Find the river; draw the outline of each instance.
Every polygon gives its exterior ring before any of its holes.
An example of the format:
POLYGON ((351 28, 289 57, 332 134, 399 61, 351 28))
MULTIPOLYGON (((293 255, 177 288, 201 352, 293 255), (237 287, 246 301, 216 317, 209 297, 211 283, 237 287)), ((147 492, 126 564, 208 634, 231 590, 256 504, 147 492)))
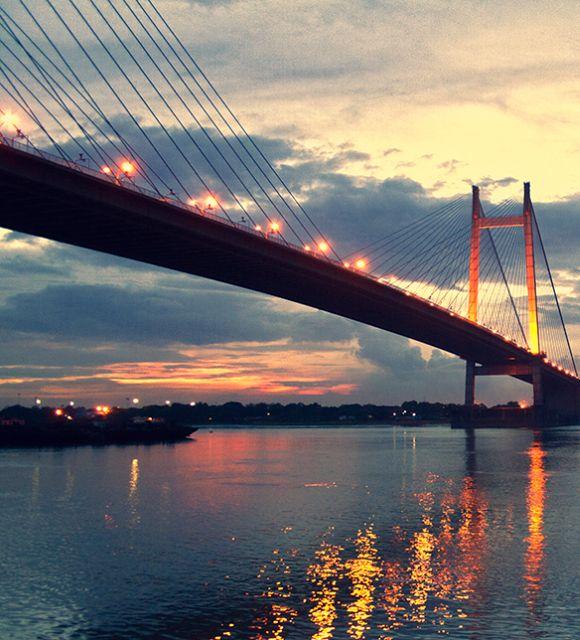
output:
POLYGON ((580 638, 578 529, 578 459, 580 428, 562 428, 536 435, 524 430, 481 430, 472 435, 445 427, 221 429, 199 431, 192 441, 171 445, 0 450, 0 639, 229 640, 385 640, 401 638, 564 639, 580 638))

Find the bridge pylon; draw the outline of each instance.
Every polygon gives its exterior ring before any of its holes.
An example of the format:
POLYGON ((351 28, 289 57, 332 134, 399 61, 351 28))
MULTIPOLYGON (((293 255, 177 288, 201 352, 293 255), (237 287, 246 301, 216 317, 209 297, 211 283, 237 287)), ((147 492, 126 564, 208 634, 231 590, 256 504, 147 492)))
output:
MULTIPOLYGON (((530 183, 525 181, 522 215, 486 218, 481 207, 479 187, 473 185, 472 190, 471 231, 470 244, 468 304, 468 319, 473 322, 478 322, 478 308, 480 265, 480 252, 481 234, 486 230, 497 228, 522 227, 525 251, 525 267, 527 291, 527 343, 532 356, 540 356, 540 344, 537 302, 537 292, 533 224, 533 210, 530 193, 530 183)), ((465 404, 472 408, 475 404, 475 380, 478 375, 513 375, 531 378, 533 386, 533 400, 536 413, 540 413, 544 403, 544 394, 540 362, 536 357, 536 361, 527 366, 508 364, 499 364, 478 366, 472 361, 466 361, 465 404)))

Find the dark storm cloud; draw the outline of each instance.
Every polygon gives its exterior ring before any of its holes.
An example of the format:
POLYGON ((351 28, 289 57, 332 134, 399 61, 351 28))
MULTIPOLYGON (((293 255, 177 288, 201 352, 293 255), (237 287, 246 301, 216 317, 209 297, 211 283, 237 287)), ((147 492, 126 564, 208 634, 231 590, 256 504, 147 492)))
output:
POLYGON ((237 340, 254 340, 258 334, 268 341, 279 337, 279 332, 262 320, 259 307, 264 304, 253 305, 251 300, 215 295, 211 292, 197 292, 188 295, 184 290, 178 296, 147 291, 134 291, 112 286, 71 285, 67 286, 49 286, 39 292, 18 294, 9 298, 0 312, 0 322, 4 328, 15 331, 53 336, 65 335, 70 339, 86 339, 123 342, 130 341, 161 344, 172 341, 195 344, 237 340))
POLYGON ((539 227, 542 235, 549 260, 552 267, 558 269, 568 269, 580 265, 580 194, 560 202, 544 203, 535 203, 534 206, 539 227))
POLYGON ((322 334, 325 340, 338 340, 350 337, 353 323, 339 319, 335 321, 322 312, 298 311, 299 307, 288 312, 273 307, 267 297, 250 294, 240 294, 235 290, 226 292, 201 288, 190 290, 183 288, 177 293, 171 290, 134 290, 111 286, 67 285, 63 286, 49 286, 39 292, 17 294, 8 298, 0 311, 0 323, 4 330, 20 334, 26 333, 53 337, 65 336, 70 340, 82 340, 94 345, 100 342, 139 343, 156 346, 179 343, 188 344, 211 344, 234 341, 271 341, 287 338, 297 341, 318 340, 322 334))

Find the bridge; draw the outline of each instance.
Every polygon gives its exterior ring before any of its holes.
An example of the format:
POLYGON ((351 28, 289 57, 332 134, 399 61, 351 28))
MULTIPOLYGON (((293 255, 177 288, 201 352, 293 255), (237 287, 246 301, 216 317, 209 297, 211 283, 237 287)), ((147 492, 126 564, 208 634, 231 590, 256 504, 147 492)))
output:
POLYGON ((438 209, 417 216, 409 225, 343 253, 317 225, 305 207, 202 70, 151 0, 88 2, 84 12, 70 1, 68 21, 50 0, 33 4, 19 0, 17 16, 0 7, 3 52, 0 56, 0 187, 2 194, 1 227, 247 288, 317 308, 442 349, 466 360, 465 404, 474 405, 477 376, 507 375, 532 384, 536 423, 569 422, 580 419, 580 382, 532 202, 529 183, 525 183, 523 202, 505 201, 486 210, 475 185, 469 198, 442 200, 438 209), (63 39, 79 56, 64 55, 63 39), (81 23, 83 37, 72 26, 81 23))

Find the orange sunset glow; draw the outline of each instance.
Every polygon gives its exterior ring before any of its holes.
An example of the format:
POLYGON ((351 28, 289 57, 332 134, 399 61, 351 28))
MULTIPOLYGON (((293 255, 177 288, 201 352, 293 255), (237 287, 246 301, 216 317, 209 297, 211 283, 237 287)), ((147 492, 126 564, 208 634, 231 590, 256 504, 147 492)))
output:
POLYGON ((149 389, 154 393, 168 391, 185 395, 192 393, 205 398, 230 396, 239 398, 272 397, 283 395, 313 398, 327 394, 347 397, 357 390, 357 383, 347 380, 351 375, 355 378, 366 375, 374 367, 356 356, 351 343, 338 343, 305 351, 284 341, 274 345, 267 343, 254 343, 250 354, 243 344, 235 343, 186 349, 180 353, 182 360, 171 362, 123 362, 102 366, 93 373, 72 375, 58 373, 53 369, 44 370, 42 377, 2 378, 0 385, 16 384, 38 388, 44 397, 73 397, 80 384, 92 394, 103 394, 116 387, 137 392, 140 388, 149 389))

